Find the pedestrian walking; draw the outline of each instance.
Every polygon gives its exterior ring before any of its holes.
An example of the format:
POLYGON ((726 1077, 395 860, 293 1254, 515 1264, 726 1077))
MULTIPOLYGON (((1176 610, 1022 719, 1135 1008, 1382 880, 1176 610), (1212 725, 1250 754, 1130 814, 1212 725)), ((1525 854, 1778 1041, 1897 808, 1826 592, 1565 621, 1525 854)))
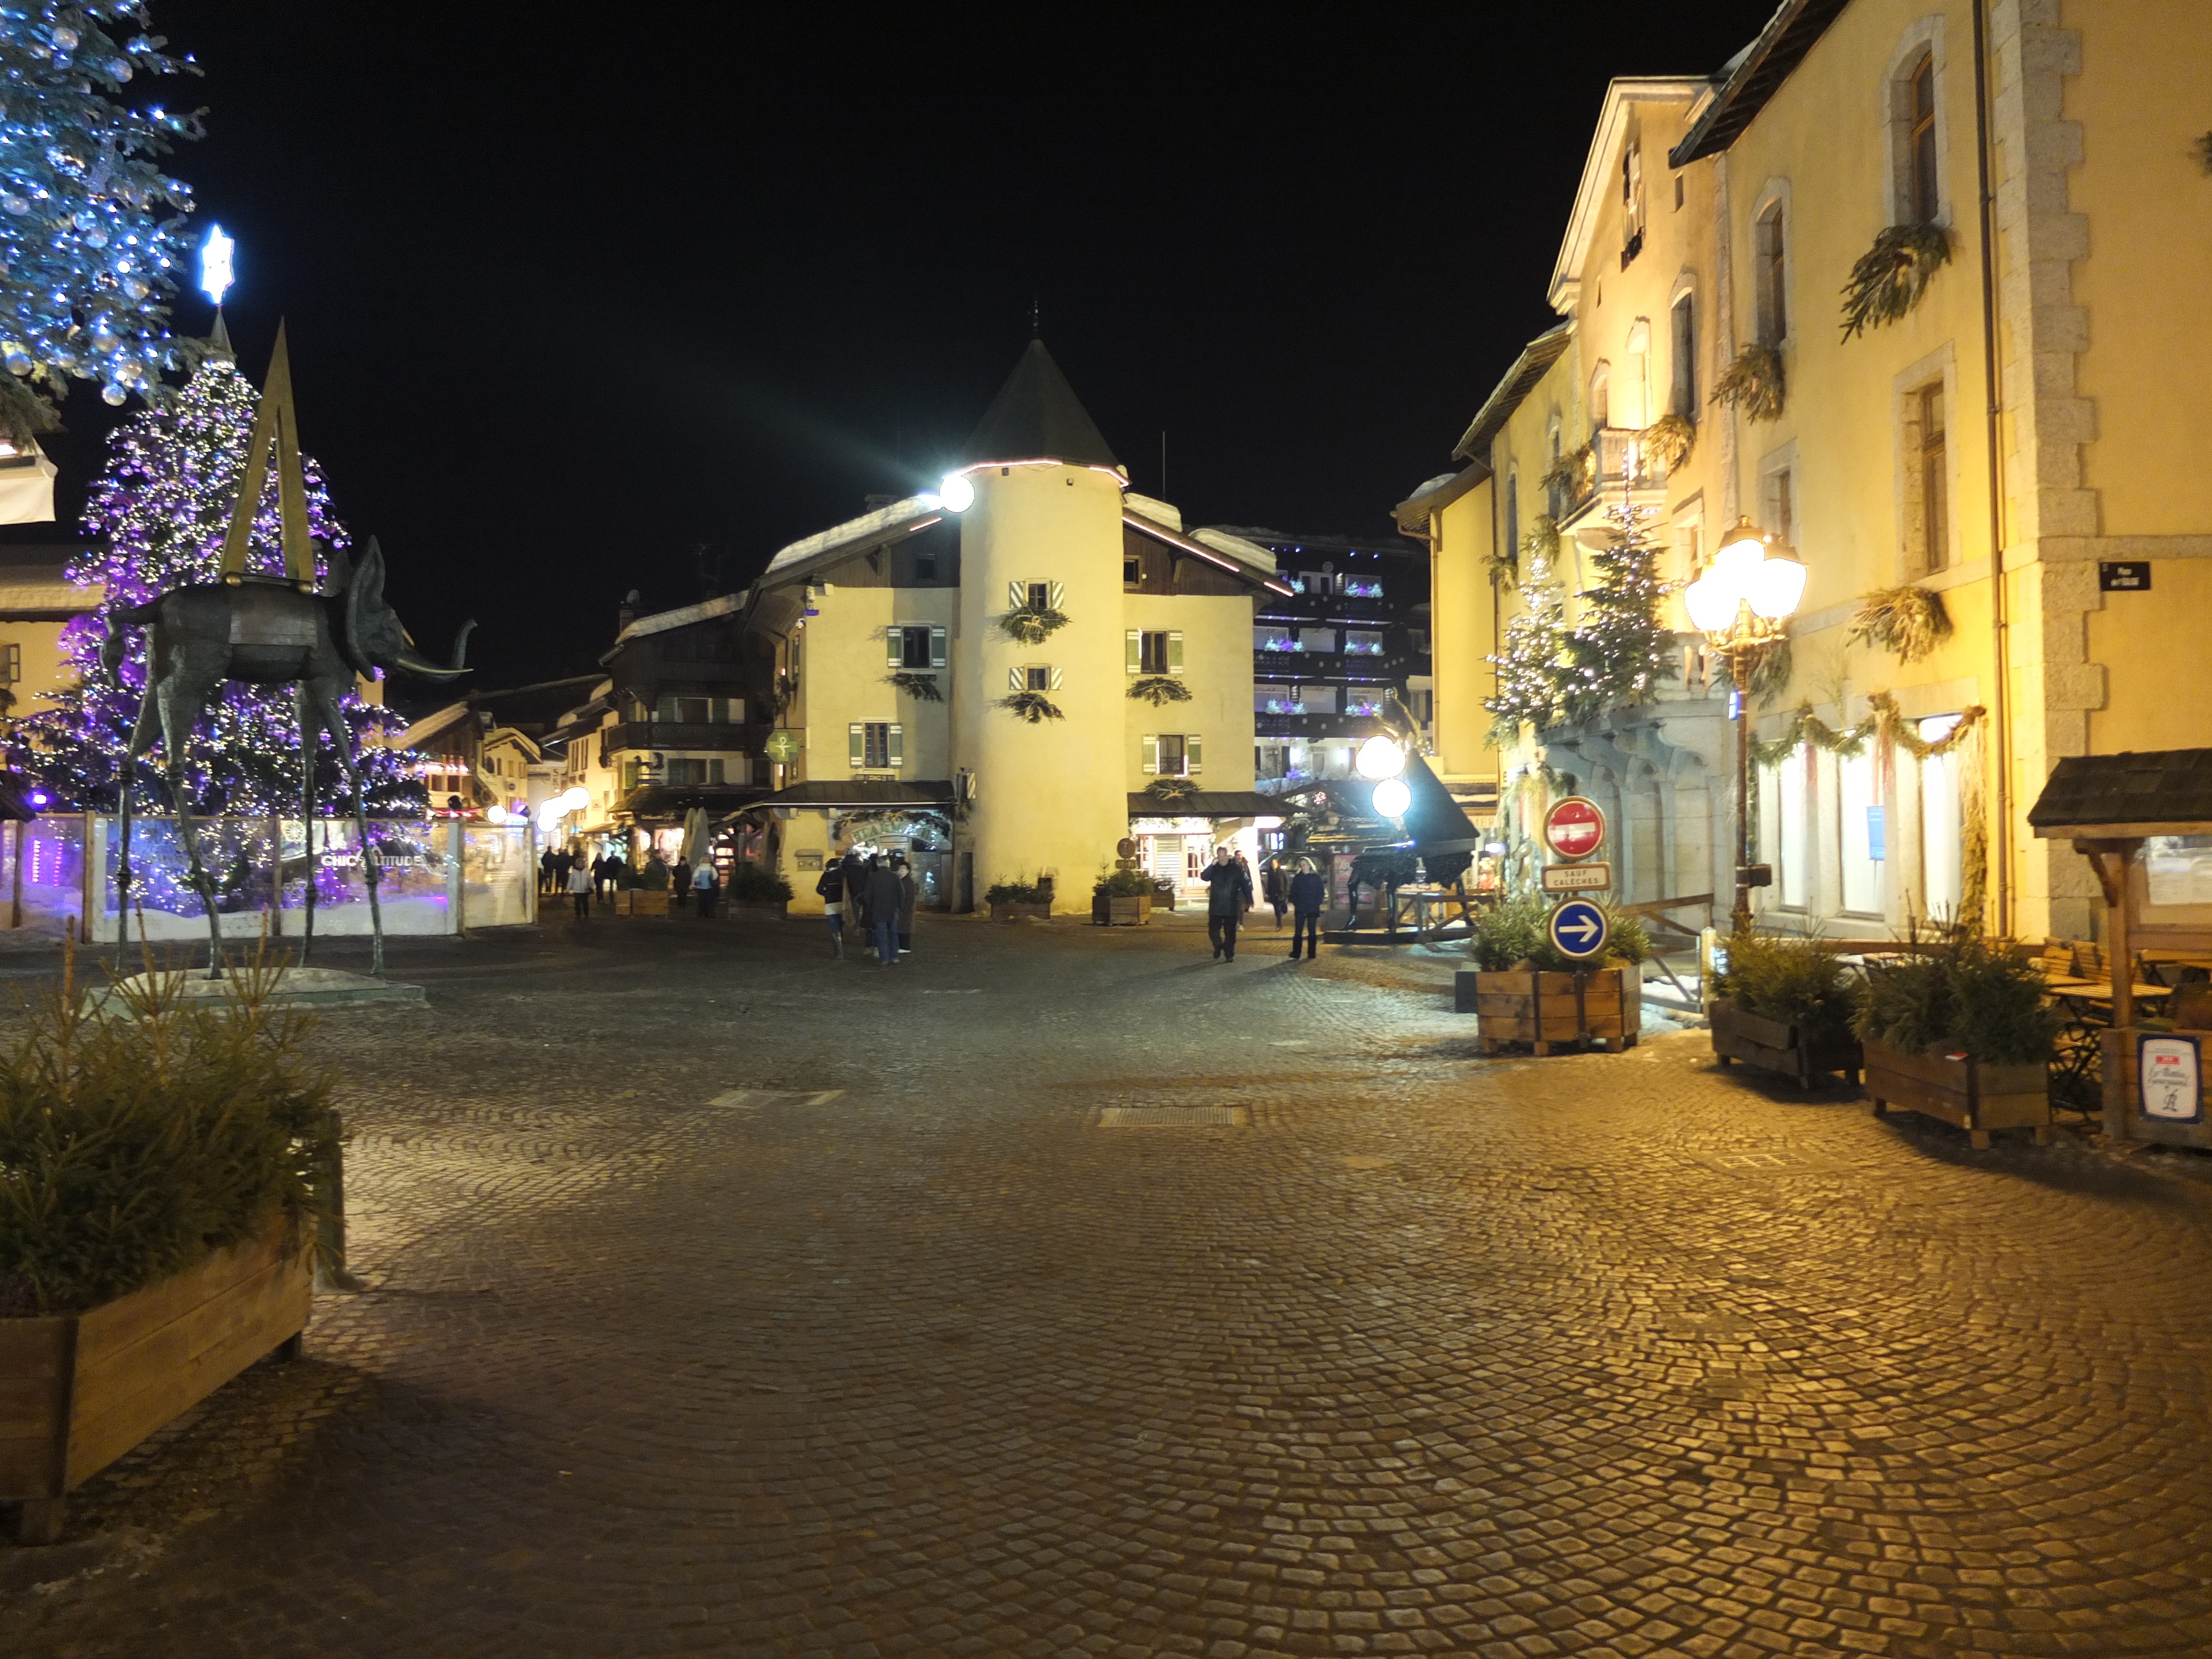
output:
POLYGON ((865 923, 865 897, 866 868, 860 855, 855 851, 848 850, 841 861, 848 903, 846 918, 848 936, 865 944, 867 937, 865 923))
POLYGON ((623 860, 617 858, 611 850, 608 850, 595 862, 594 870, 598 879, 599 896, 611 898, 617 887, 618 872, 623 868, 623 860))
POLYGON ((1294 917, 1294 935, 1289 957, 1297 960, 1303 941, 1305 955, 1310 960, 1316 952, 1320 915, 1326 897, 1327 884, 1310 859, 1300 860, 1297 872, 1288 883, 1288 898, 1294 917))
POLYGON ((1250 906, 1252 893, 1249 872, 1235 860, 1231 848, 1224 845, 1217 848, 1214 862, 1205 870, 1202 878, 1208 887, 1208 931, 1215 960, 1234 960, 1238 923, 1244 910, 1250 906))
POLYGON ((554 852, 552 867, 555 892, 569 891, 568 879, 576 862, 575 855, 568 848, 564 847, 554 852))
POLYGON ((1287 904, 1287 882, 1280 860, 1270 860, 1265 867, 1264 880, 1264 896, 1274 913, 1276 931, 1280 932, 1287 904))
POLYGON ((911 955, 915 915, 918 896, 918 888, 907 859, 902 856, 894 856, 890 866, 899 882, 900 895, 896 926, 898 955, 902 957, 911 955))
POLYGON ((824 899, 824 912, 834 957, 842 958, 844 954, 844 932, 846 922, 847 882, 845 866, 841 861, 831 860, 825 868, 814 890, 824 899))
POLYGON ((701 920, 711 920, 715 913, 719 884, 717 872, 711 858, 702 855, 690 876, 695 902, 701 920))
POLYGON ((556 850, 549 846, 541 853, 539 891, 543 893, 553 893, 558 890, 555 872, 556 850))
POLYGON ((865 894, 868 923, 882 967, 896 965, 898 954, 897 938, 902 896, 898 875, 890 866, 872 859, 867 871, 865 894))
POLYGON ((572 859, 565 880, 565 890, 573 898, 575 921, 588 920, 593 883, 588 869, 580 859, 572 859))

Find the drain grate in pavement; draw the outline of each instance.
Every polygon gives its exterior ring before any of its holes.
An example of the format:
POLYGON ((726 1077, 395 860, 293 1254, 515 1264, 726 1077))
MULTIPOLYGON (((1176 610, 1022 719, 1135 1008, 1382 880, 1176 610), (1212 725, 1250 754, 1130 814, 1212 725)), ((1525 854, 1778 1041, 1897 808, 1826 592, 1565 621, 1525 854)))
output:
POLYGON ((1097 1127, 1249 1127, 1251 1119, 1248 1107, 1226 1105, 1173 1106, 1109 1106, 1100 1109, 1097 1127))

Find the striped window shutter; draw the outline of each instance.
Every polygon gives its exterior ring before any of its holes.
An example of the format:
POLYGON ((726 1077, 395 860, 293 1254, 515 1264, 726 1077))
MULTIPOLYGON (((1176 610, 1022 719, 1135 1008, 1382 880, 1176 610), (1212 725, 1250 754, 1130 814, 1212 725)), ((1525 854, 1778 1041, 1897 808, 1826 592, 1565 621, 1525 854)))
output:
POLYGON ((1009 690, 1018 693, 1027 689, 1026 670, 1019 665, 1009 668, 1009 690))
POLYGON ((947 664, 947 630, 945 627, 933 625, 930 629, 930 659, 933 669, 944 669, 947 664))
POLYGON ((1050 669, 1049 678, 1050 690, 1056 690, 1062 689, 1064 683, 1064 674, 1062 670, 1057 667, 1050 669))
POLYGON ((1141 738, 1141 771, 1146 774, 1157 774, 1158 768, 1158 738, 1153 734, 1146 734, 1141 738))
POLYGON ((1057 581, 1048 582, 1048 604, 1051 608, 1056 610, 1061 608, 1064 599, 1064 584, 1057 581))
POLYGON ((1184 665, 1184 635, 1181 630, 1170 630, 1168 635, 1168 670, 1170 674, 1178 675, 1182 674, 1184 665))
POLYGON ((1020 580, 1009 580, 1009 600, 1012 606, 1018 609, 1025 605, 1028 598, 1027 584, 1020 580))
POLYGON ((895 670, 903 667, 904 628, 895 625, 885 629, 888 666, 895 670))
POLYGON ((895 769, 903 767, 903 730, 902 722, 889 724, 887 734, 887 759, 889 767, 895 769))
POLYGON ((1191 735, 1186 738, 1186 750, 1188 759, 1188 775, 1197 775, 1202 770, 1201 749, 1201 738, 1196 735, 1191 735))
POLYGON ((849 764, 854 768, 861 768, 866 763, 866 733, 863 723, 854 722, 849 725, 849 764))
POLYGON ((1130 629, 1126 632, 1125 666, 1128 674, 1134 675, 1141 672, 1142 635, 1140 630, 1130 629))

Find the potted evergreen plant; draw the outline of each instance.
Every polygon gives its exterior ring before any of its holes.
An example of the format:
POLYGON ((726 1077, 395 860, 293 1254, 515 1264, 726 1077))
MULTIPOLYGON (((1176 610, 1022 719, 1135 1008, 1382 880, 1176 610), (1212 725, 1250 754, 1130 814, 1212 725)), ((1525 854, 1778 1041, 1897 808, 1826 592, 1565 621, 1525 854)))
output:
POLYGON ((275 965, 234 969, 232 995, 218 1007, 184 1006, 179 970, 126 981, 94 1009, 79 999, 67 956, 61 981, 33 1000, 27 1034, 0 1059, 0 1500, 20 1503, 19 1537, 27 1543, 57 1540, 69 1492, 264 1356, 295 1353, 310 1306, 314 1240, 336 1187, 338 1130, 329 1076, 311 1069, 301 1049, 311 1018, 268 1006, 275 965))
POLYGON ((1850 1028, 1854 1009, 1845 971, 1836 952, 1815 940, 1800 937, 1746 934, 1731 939, 1727 947, 1727 971, 1717 980, 1718 996, 1708 1008, 1712 1047, 1723 1066, 1731 1059, 1796 1078, 1801 1087, 1809 1088, 1816 1073, 1840 1073, 1856 1084, 1863 1056, 1850 1028))
POLYGON ((1613 1053, 1636 1045, 1641 1027, 1641 963, 1650 953, 1642 923, 1621 912, 1608 911, 1609 937, 1602 957, 1579 960, 1560 951, 1548 936, 1549 907, 1539 897, 1507 900, 1481 913, 1470 948, 1475 966, 1460 974, 1456 1007, 1478 1016, 1478 1032, 1485 1054, 1496 1054, 1506 1042, 1527 1042, 1541 1057, 1562 1042, 1593 1042, 1613 1053))
POLYGON ((1025 917, 1048 921, 1051 911, 1051 891, 1039 884, 1017 880, 998 882, 987 888, 985 896, 993 921, 1004 921, 1025 917))
POLYGON ((1857 990, 1854 1028, 1863 1044, 1866 1090, 1879 1116, 1893 1103, 1966 1128, 1974 1148, 1987 1149, 1993 1129, 2030 1127, 2039 1145, 2050 1139, 2049 1069, 2060 1021, 2045 1000, 2044 981, 2025 955, 2006 943, 1958 933, 1869 969, 1857 990))
POLYGON ((726 890, 730 909, 768 913, 781 918, 787 914, 787 908, 793 895, 789 882, 774 871, 750 862, 740 862, 731 869, 726 890))
POLYGON ((1154 901, 1155 885, 1152 877, 1142 870, 1129 869, 1102 873, 1094 883, 1094 901, 1103 901, 1106 908, 1105 921, 1110 925, 1148 925, 1154 901))

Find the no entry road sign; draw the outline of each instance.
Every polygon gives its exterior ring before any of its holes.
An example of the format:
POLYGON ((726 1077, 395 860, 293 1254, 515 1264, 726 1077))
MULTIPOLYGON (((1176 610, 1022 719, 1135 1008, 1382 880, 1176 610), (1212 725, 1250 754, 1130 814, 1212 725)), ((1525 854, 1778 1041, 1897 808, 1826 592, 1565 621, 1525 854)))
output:
POLYGON ((1549 918, 1549 933, 1553 943, 1565 954, 1577 958, 1595 956, 1606 946, 1609 926, 1603 908, 1585 899, 1570 899, 1555 907, 1549 918))
POLYGON ((1571 796, 1558 800, 1548 808, 1543 824, 1544 841, 1556 857, 1569 860, 1585 859, 1598 850, 1605 838, 1605 821, 1601 811, 1589 799, 1571 796))

